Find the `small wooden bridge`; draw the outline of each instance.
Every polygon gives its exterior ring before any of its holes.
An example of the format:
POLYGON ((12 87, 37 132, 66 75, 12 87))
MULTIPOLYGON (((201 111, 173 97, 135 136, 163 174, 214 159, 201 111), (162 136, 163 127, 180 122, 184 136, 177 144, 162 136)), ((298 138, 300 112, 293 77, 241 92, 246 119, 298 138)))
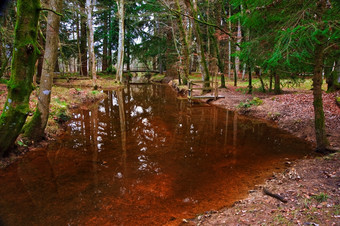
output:
POLYGON ((224 98, 224 96, 218 95, 218 85, 217 76, 214 76, 212 80, 211 81, 193 80, 189 80, 188 83, 188 99, 190 102, 194 99, 211 99, 216 100, 219 98, 224 98), (193 95, 193 91, 195 90, 210 91, 214 95, 199 95, 197 96, 193 95), (205 84, 209 84, 209 87, 205 87, 204 88, 205 84), (202 85, 202 86, 200 85, 201 83, 202 85))
MULTIPOLYGON (((159 72, 161 71, 152 69, 145 67, 132 67, 132 69, 131 67, 128 71, 125 67, 123 71, 125 73, 129 72, 134 73, 139 73, 137 72, 145 73, 149 72, 150 73, 161 73, 159 72)), ((163 72, 165 72, 164 70, 163 72)))

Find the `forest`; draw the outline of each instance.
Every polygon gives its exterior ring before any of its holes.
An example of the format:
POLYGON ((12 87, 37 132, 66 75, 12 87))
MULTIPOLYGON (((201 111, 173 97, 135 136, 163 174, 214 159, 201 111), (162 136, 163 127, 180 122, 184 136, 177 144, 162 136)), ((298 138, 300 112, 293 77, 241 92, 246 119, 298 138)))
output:
MULTIPOLYGON (((318 182, 310 180, 306 187, 318 184, 321 190, 299 194, 290 194, 310 200, 300 212, 315 204, 320 210, 332 212, 329 216, 323 212, 321 217, 306 218, 307 212, 298 219, 308 223, 313 221, 330 225, 339 220, 339 213, 333 212, 338 207, 339 194, 334 190, 339 176, 340 118, 340 2, 332 0, 249 0, 1 0, 0 7, 0 154, 2 168, 15 167, 15 162, 35 159, 25 152, 40 151, 53 154, 55 143, 79 140, 84 151, 90 149, 97 153, 91 157, 96 177, 96 187, 101 182, 98 167, 111 167, 109 160, 98 160, 102 139, 120 140, 118 151, 122 151, 122 168, 129 168, 129 149, 143 143, 159 148, 177 146, 175 137, 192 151, 198 144, 204 153, 214 146, 216 150, 228 149, 235 160, 238 146, 257 144, 258 140, 272 147, 282 159, 294 160, 303 158, 299 154, 313 156, 295 167, 302 177, 304 171, 322 172, 318 182), (280 146, 272 142, 269 133, 277 134, 258 122, 249 122, 243 117, 258 118, 290 134, 278 136, 288 156, 281 156, 280 146), (195 107, 206 121, 196 122, 195 107), (205 130, 211 127, 211 141, 205 138, 205 130), (178 93, 170 94, 163 86, 169 86, 178 93), (200 109, 201 105, 211 107, 211 112, 200 109), (104 138, 100 129, 105 127, 108 138, 104 138), (225 109, 227 113, 216 110, 215 106, 225 109), (149 141, 139 138, 152 136, 149 141), (78 131, 82 131, 83 138, 79 138, 78 131), (111 118, 108 122, 101 113, 111 118), (158 119, 158 115, 164 115, 164 120, 158 119), (331 182, 324 181, 324 174, 331 182), (293 135, 286 141, 283 137, 293 135), (187 128, 188 134, 180 129, 187 128), (323 156, 318 161, 315 156, 323 156), (194 137, 194 133, 203 133, 194 137)), ((207 214, 189 221, 183 219, 193 217, 187 213, 173 217, 166 215, 167 220, 140 221, 146 224, 171 222, 176 226, 183 217, 182 223, 193 224, 210 224, 220 224, 219 215, 207 214)), ((168 190, 173 182, 171 172, 159 179, 157 169, 155 179, 163 182, 153 188, 147 182, 141 193, 161 192, 160 198, 168 197, 168 190)), ((115 220, 102 217, 72 223, 115 224, 132 222, 130 218, 115 220)), ((270 222, 285 224, 289 216, 277 215, 270 222)), ((17 224, 0 214, 0 225, 13 225, 17 224)), ((31 221, 35 224, 65 223, 44 217, 45 221, 31 221)), ((148 157, 150 162, 154 156, 168 156, 168 150, 161 154, 157 150, 148 157)), ((236 222, 234 209, 229 209, 230 224, 236 222)), ((286 186, 294 190, 293 183, 299 180, 294 177, 286 186)), ((211 160, 212 168, 219 166, 219 158, 211 160)), ((248 191, 261 181, 254 180, 248 186, 248 191)), ((275 172, 274 160, 268 158, 268 163, 275 172)), ((297 197, 289 212, 299 206, 297 197)), ((190 198, 183 198, 183 202, 197 204, 190 198)), ((70 151, 70 158, 83 158, 70 151)), ((129 191, 128 181, 121 186, 129 191)), ((5 202, 0 202, 0 210, 5 209, 5 202)), ((117 173, 118 181, 125 170, 117 173)), ((69 220, 68 216, 60 214, 61 218, 69 220)), ((260 220, 247 215, 246 219, 260 220)), ((270 175, 264 174, 260 177, 264 179, 270 175)), ((277 177, 271 184, 279 183, 277 177)), ((55 162, 49 160, 52 169, 55 162)), ((287 190, 281 187, 277 193, 287 190)), ((279 201, 274 197, 271 204, 279 201)), ((258 198, 263 193, 255 192, 258 198)), ((184 168, 192 173, 194 169, 184 168)))

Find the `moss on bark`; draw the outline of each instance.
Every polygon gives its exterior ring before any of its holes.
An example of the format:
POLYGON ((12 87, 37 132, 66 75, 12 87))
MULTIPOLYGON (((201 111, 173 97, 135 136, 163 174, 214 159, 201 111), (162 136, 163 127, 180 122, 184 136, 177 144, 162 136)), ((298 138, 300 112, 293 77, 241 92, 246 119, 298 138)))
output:
POLYGON ((2 155, 9 150, 11 146, 13 146, 16 139, 20 133, 29 111, 29 101, 30 95, 33 89, 32 83, 36 58, 38 53, 37 42, 38 20, 39 18, 40 0, 17 0, 17 18, 15 30, 15 36, 11 74, 10 80, 8 84, 8 94, 6 103, 5 103, 3 112, 0 117, 0 155, 2 155))

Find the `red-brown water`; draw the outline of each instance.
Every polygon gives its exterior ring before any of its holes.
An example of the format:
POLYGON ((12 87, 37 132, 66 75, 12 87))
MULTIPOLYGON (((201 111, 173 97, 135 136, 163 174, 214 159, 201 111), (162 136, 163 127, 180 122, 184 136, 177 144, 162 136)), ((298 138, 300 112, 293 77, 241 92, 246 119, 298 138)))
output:
POLYGON ((0 172, 0 225, 153 225, 178 224, 184 218, 191 218, 202 212, 226 206, 247 195, 247 191, 277 170, 284 167, 285 158, 293 159, 300 158, 311 151, 310 146, 280 130, 268 126, 262 122, 250 119, 216 107, 196 105, 190 106, 186 100, 179 100, 168 86, 142 85, 115 92, 108 91, 109 98, 102 101, 94 109, 80 109, 75 111, 65 134, 45 150, 39 150, 29 153, 17 163, 0 172))

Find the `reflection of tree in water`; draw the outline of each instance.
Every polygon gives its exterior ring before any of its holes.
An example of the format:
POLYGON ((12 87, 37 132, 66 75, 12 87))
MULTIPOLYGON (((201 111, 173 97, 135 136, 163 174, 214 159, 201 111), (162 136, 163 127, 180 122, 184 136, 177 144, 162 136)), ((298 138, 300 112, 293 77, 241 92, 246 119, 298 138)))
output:
POLYGON ((216 108, 197 105, 191 106, 185 101, 177 100, 171 89, 160 86, 132 86, 116 91, 107 91, 108 98, 100 102, 95 109, 80 109, 74 112, 73 118, 69 124, 69 131, 36 162, 23 162, 18 171, 21 190, 26 192, 27 196, 23 195, 23 209, 36 218, 36 222, 51 222, 58 215, 61 224, 106 224, 114 222, 118 224, 128 221, 137 223, 144 219, 152 224, 154 218, 169 220, 169 214, 182 218, 181 212, 202 205, 208 200, 224 201, 213 196, 223 197, 225 202, 238 195, 239 191, 247 189, 259 170, 269 166, 272 162, 277 163, 279 155, 285 156, 281 150, 302 150, 306 147, 292 138, 273 136, 279 132, 262 123, 251 120, 239 115, 216 108), (38 183, 42 186, 34 190, 38 183), (45 206, 40 209, 35 206, 45 206), (130 217, 137 215, 141 218, 130 217), (152 220, 149 216, 155 216, 152 220))

